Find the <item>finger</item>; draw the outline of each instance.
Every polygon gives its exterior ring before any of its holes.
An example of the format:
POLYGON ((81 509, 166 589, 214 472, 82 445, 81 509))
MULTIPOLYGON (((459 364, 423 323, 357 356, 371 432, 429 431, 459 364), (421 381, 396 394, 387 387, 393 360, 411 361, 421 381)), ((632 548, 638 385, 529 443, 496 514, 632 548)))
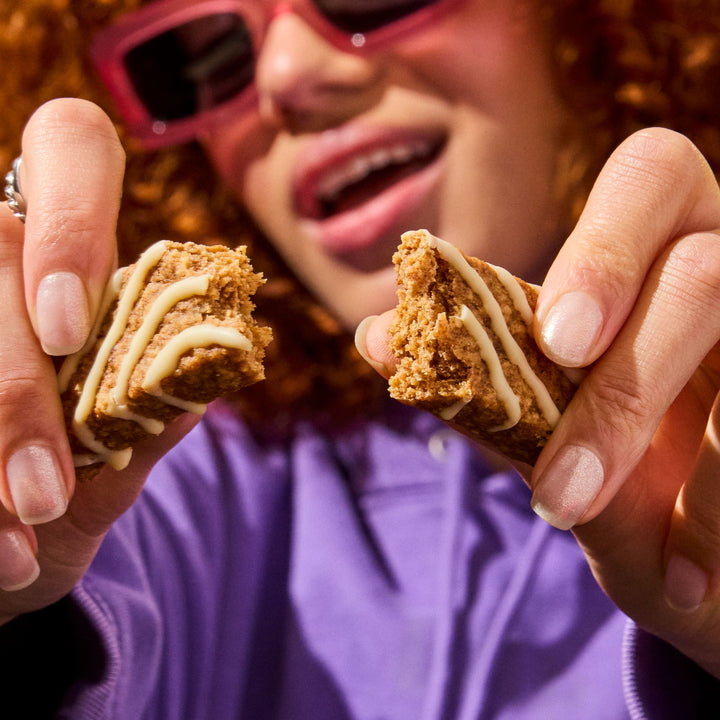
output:
POLYGON ((107 279, 116 261, 115 233, 124 169, 124 155, 111 121, 97 106, 83 100, 63 99, 50 102, 40 108, 29 121, 23 136, 20 186, 27 205, 24 263, 25 267, 25 291, 32 324, 46 352, 52 355, 65 355, 80 349, 86 340, 107 279))
POLYGON ((674 510, 665 551, 666 557, 665 596, 671 607, 689 613, 698 608, 710 592, 716 591, 720 578, 720 485, 718 481, 718 469, 720 465, 720 394, 718 394, 711 412, 705 434, 691 475, 681 490, 674 510))
POLYGON ((82 532, 83 536, 93 538, 101 537, 122 513, 130 507, 140 492, 150 471, 157 462, 189 432, 200 422, 200 416, 185 412, 168 425, 160 435, 147 438, 134 445, 131 461, 126 469, 117 471, 105 465, 98 476, 88 482, 79 482, 67 515, 62 520, 71 523, 74 530, 82 532))
POLYGON ((0 512, 0 590, 8 592, 16 592, 30 586, 38 577, 40 573, 40 568, 36 557, 38 549, 35 534, 31 527, 23 525, 6 513, 0 512))
MULTIPOLYGON (((21 613, 47 606, 65 595, 84 574, 91 563, 108 529, 139 495, 151 466, 197 423, 199 417, 187 414, 172 422, 160 437, 138 443, 131 462, 126 470, 119 472, 106 467, 93 479, 78 483, 77 488, 67 512, 55 521, 31 528, 18 527, 27 535, 31 553, 35 553, 40 572, 33 581, 34 570, 23 541, 15 533, 9 540, 11 552, 16 544, 19 557, 9 559, 17 564, 17 586, 12 594, 0 595, 0 623, 21 613), (27 572, 24 582, 21 576, 27 572)), ((0 589, 2 584, 3 516, 0 510, 0 589)), ((16 527, 12 523, 8 526, 14 534, 16 527)), ((9 581, 13 579, 8 570, 9 581)))
POLYGON ((720 227, 720 191, 712 172, 700 153, 686 138, 669 130, 651 129, 634 134, 616 150, 599 176, 576 228, 568 239, 549 272, 539 296, 536 311, 536 335, 539 345, 550 358, 565 366, 580 367, 593 362, 605 352, 630 313, 650 267, 667 244, 680 236, 720 227))
POLYGON ((22 245, 23 227, 5 204, 0 209, 0 296, 3 300, 3 313, 0 319, 3 341, 0 345, 0 491, 0 499, 6 508, 26 523, 33 524, 46 522, 61 515, 65 510, 74 485, 74 474, 57 389, 55 372, 49 357, 43 353, 31 326, 25 304, 22 269, 22 245))
POLYGON ((359 353, 378 373, 387 379, 395 372, 397 362, 389 346, 389 331, 394 315, 394 311, 388 311, 379 316, 371 316, 365 319, 358 325, 355 336, 355 343, 359 353))
POLYGON ((595 517, 608 503, 645 453, 662 418, 720 337, 720 238, 714 233, 698 233, 677 241, 661 256, 651 270, 633 311, 612 346, 587 375, 538 461, 533 474, 533 508, 556 527, 567 528, 595 517))

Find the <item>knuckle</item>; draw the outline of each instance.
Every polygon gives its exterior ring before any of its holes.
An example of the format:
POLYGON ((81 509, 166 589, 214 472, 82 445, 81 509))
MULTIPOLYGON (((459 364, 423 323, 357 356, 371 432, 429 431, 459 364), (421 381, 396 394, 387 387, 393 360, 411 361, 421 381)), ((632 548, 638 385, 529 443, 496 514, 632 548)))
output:
POLYGON ((684 290, 682 293, 686 301, 694 300, 702 306, 717 304, 720 297, 720 244, 716 234, 694 234, 681 239, 674 246, 669 254, 663 270, 665 280, 684 290))
POLYGON ((686 498, 684 502, 682 526, 683 545, 702 548, 701 556, 708 557, 720 555, 720 504, 703 494, 702 502, 694 502, 686 498))
POLYGON ((42 401, 40 388, 41 384, 39 376, 32 375, 28 372, 28 368, 23 368, 16 371, 11 370, 3 373, 0 377, 0 410, 4 413, 13 412, 13 422, 17 422, 18 417, 26 417, 27 413, 18 414, 18 408, 39 407, 42 401))
POLYGON ((611 304, 625 295, 628 287, 634 285, 642 270, 632 247, 617 238, 617 234, 605 230, 600 224, 587 233, 580 244, 572 277, 577 279, 580 287, 601 288, 605 301, 611 304))
POLYGON ((93 200, 77 196, 73 201, 72 207, 63 206, 58 204, 50 207, 46 205, 45 212, 36 217, 36 245, 39 252, 51 252, 59 248, 72 248, 95 238, 102 232, 104 224, 104 218, 98 215, 96 204, 93 200))
POLYGON ((589 409, 590 422, 597 428, 614 437, 619 436, 631 437, 640 433, 645 434, 649 431, 653 414, 653 406, 651 401, 636 383, 629 378, 627 372, 623 372, 621 368, 616 372, 606 370, 601 373, 592 373, 587 377, 585 390, 589 409))

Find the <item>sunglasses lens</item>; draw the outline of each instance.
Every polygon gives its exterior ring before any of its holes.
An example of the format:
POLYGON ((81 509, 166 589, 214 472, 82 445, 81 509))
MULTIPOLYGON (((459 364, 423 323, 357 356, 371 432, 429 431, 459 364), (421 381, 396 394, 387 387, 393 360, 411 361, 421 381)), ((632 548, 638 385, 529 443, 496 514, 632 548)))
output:
POLYGON ((364 33, 373 31, 429 6, 435 5, 440 0, 361 0, 315 0, 315 4, 325 17, 338 28, 349 33, 364 33))
POLYGON ((254 59, 251 36, 245 23, 236 13, 222 13, 193 20, 160 34, 131 49, 125 57, 126 68, 138 96, 154 119, 168 122, 188 118, 200 112, 214 108, 238 95, 252 83, 254 71, 254 59))

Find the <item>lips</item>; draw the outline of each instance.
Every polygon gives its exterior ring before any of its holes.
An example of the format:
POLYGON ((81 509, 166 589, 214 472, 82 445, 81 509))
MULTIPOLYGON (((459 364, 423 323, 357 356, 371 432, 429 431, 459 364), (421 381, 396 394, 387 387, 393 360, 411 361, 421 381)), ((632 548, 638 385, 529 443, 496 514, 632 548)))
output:
MULTIPOLYGON (((323 133, 304 149, 297 161, 293 185, 295 208, 310 233, 326 250, 339 255, 356 252, 377 243, 394 228, 410 229, 413 225, 412 218, 430 192, 439 172, 438 160, 445 143, 444 133, 394 128, 359 126, 347 126, 323 133)), ((397 244, 397 234, 392 240, 397 244)))

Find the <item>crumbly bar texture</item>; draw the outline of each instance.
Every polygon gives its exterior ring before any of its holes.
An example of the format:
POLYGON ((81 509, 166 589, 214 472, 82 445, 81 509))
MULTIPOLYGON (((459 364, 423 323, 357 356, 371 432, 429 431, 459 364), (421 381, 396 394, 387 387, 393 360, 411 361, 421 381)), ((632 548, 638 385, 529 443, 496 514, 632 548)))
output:
POLYGON ((389 382, 392 397, 437 415, 468 436, 494 448, 510 458, 533 465, 577 387, 563 369, 549 360, 538 348, 533 338, 531 326, 537 295, 537 288, 492 265, 465 255, 448 243, 420 230, 405 233, 394 259, 397 274, 399 303, 391 330, 391 347, 399 362, 397 371, 389 382))
POLYGON ((235 248, 163 241, 149 247, 134 265, 119 269, 107 287, 99 320, 84 348, 65 360, 57 376, 78 479, 89 479, 106 463, 120 470, 129 462, 133 444, 148 435, 159 434, 170 421, 185 411, 203 413, 208 402, 265 378, 262 361, 272 332, 254 322, 252 295, 265 280, 253 271, 244 247, 235 248))

